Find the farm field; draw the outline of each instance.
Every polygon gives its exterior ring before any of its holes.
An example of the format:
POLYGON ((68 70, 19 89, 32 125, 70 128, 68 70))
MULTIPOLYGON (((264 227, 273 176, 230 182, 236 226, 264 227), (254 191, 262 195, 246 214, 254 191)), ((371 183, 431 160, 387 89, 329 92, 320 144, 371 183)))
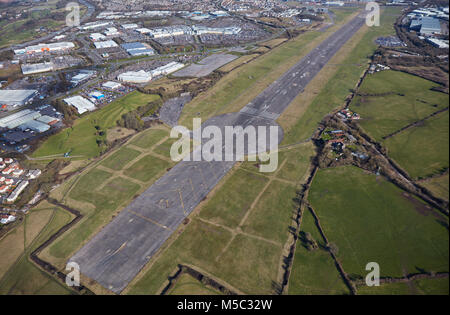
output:
MULTIPOLYGON (((8 257, 13 261, 14 265, 6 269, 0 281, 0 294, 71 294, 72 292, 61 283, 58 282, 52 277, 37 267, 34 263, 30 261, 29 256, 32 251, 45 241, 60 228, 72 220, 72 215, 62 209, 42 201, 40 205, 33 209, 31 213, 26 218, 21 229, 15 229, 16 233, 24 233, 26 241, 26 248, 22 247, 22 252, 16 258, 8 257)), ((24 241, 24 237, 18 237, 18 241, 24 241)), ((0 240, 0 246, 2 246, 5 239, 0 240)))
POLYGON ((312 295, 317 294, 326 295, 331 294, 336 295, 349 294, 350 292, 344 283, 337 269, 331 256, 323 247, 325 243, 317 228, 313 217, 309 210, 305 208, 302 218, 300 233, 310 233, 313 238, 318 244, 319 248, 309 251, 304 245, 300 239, 297 242, 295 254, 293 260, 292 270, 289 282, 288 294, 296 295, 312 295))
POLYGON ((416 121, 420 120, 437 111, 449 106, 448 96, 443 93, 429 90, 437 85, 430 81, 408 74, 391 70, 387 70, 367 76, 360 87, 359 94, 353 101, 350 108, 360 114, 362 118, 360 124, 373 138, 382 143, 384 137, 416 121))
POLYGON ((263 175, 250 163, 245 162, 235 167, 234 171, 226 176, 205 201, 199 205, 198 212, 179 236, 165 247, 159 255, 155 256, 124 292, 130 294, 157 294, 179 264, 185 264, 206 272, 229 288, 239 292, 257 294, 272 294, 276 288, 272 285, 278 276, 284 246, 288 238, 292 215, 295 208, 293 199, 296 195, 296 189, 306 174, 309 164, 309 158, 299 159, 294 167, 298 172, 298 181, 290 181, 279 177, 285 167, 292 168, 293 166, 287 164, 287 155, 283 155, 276 173, 269 176, 263 175))
POLYGON ((447 111, 425 121, 422 126, 410 128, 386 140, 385 143, 389 155, 405 169, 412 178, 420 178, 425 177, 439 173, 449 167, 449 112, 447 111))
POLYGON ((220 295, 220 292, 210 287, 205 285, 190 275, 185 273, 181 274, 175 284, 167 293, 169 295, 220 295))
MULTIPOLYGON (((220 114, 238 111, 252 100, 266 88, 294 65, 313 48, 340 26, 340 22, 325 32, 312 31, 301 35, 294 39, 286 42, 260 57, 249 63, 224 76, 214 87, 198 96, 184 107, 180 120, 180 124, 190 128, 192 127, 192 119, 199 116, 204 120, 220 114)), ((354 11, 349 10, 346 15, 348 19, 354 11)))
MULTIPOLYGON (((377 47, 374 41, 377 37, 394 34, 393 24, 397 16, 401 12, 399 8, 392 7, 383 9, 380 19, 380 27, 372 27, 368 28, 364 26, 360 31, 365 31, 362 37, 355 47, 350 51, 344 59, 339 61, 338 70, 329 78, 325 78, 324 81, 309 83, 314 85, 319 84, 320 88, 309 97, 313 100, 306 100, 309 105, 305 108, 305 101, 301 94, 289 107, 300 107, 300 109, 294 110, 296 119, 293 123, 286 115, 292 115, 292 109, 288 108, 278 121, 285 130, 285 137, 282 144, 285 145, 304 140, 311 136, 324 116, 340 106, 342 106, 351 89, 355 87, 356 83, 368 65, 370 55, 374 52, 377 47), (300 118, 298 115, 297 111, 300 111, 300 118)), ((325 68, 321 71, 330 71, 325 68)))
POLYGON ((159 142, 166 141, 169 135, 168 130, 164 129, 150 129, 136 135, 120 148, 112 152, 101 161, 92 165, 81 174, 73 178, 57 189, 52 192, 52 196, 68 206, 81 212, 84 216, 82 220, 59 238, 42 253, 43 257, 57 266, 62 266, 70 256, 106 224, 136 196, 142 192, 152 183, 162 176, 171 163, 154 155, 153 150, 159 142), (157 139, 152 146, 150 140, 141 137, 145 134, 149 139, 157 139), (146 148, 139 147, 134 144, 143 144, 146 148))
POLYGON ((383 295, 396 295, 400 294, 405 295, 449 295, 449 281, 447 277, 442 279, 427 279, 415 280, 408 283, 397 283, 383 284, 378 287, 369 287, 363 286, 358 289, 358 294, 383 295))
POLYGON ((444 227, 448 223, 448 219, 421 201, 407 194, 381 177, 369 174, 355 167, 351 166, 320 170, 312 184, 309 199, 319 218, 323 229, 330 242, 337 246, 337 257, 341 262, 345 271, 352 277, 361 277, 366 274, 365 267, 368 262, 376 261, 380 266, 381 276, 402 277, 406 274, 416 273, 422 270, 438 272, 448 272, 449 259, 448 254, 449 239, 448 230, 444 227))
POLYGON ((447 201, 449 200, 449 174, 447 173, 446 175, 440 176, 436 178, 433 178, 423 182, 420 182, 419 184, 430 190, 434 195, 447 201))
POLYGON ((68 151, 73 156, 80 156, 83 158, 90 158, 99 156, 106 148, 104 145, 99 145, 97 141, 105 142, 108 129, 115 127, 118 120, 125 114, 151 102, 157 100, 160 96, 144 94, 135 91, 94 112, 89 113, 75 121, 73 127, 64 129, 58 133, 49 137, 32 155, 35 158, 67 153, 68 151))

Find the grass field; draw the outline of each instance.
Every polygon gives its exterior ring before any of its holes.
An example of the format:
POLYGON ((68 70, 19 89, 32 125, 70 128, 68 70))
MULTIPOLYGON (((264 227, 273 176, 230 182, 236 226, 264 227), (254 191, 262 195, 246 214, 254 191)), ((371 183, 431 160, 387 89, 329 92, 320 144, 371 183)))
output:
POLYGON ((380 36, 389 35, 394 33, 393 25, 397 14, 400 14, 400 9, 391 7, 383 10, 380 19, 381 26, 368 28, 362 38, 346 57, 345 59, 340 62, 341 65, 332 77, 323 82, 319 82, 321 87, 320 91, 314 98, 311 103, 307 108, 302 110, 302 116, 287 130, 285 130, 285 137, 282 144, 296 143, 311 136, 324 116, 343 104, 346 98, 350 94, 350 90, 354 88, 363 71, 367 67, 370 57, 377 47, 373 41, 380 36))
MULTIPOLYGON (((14 260, 14 265, 7 269, 3 277, 0 281, 0 294, 56 294, 71 294, 72 291, 40 269, 33 263, 29 260, 29 256, 32 251, 45 241, 60 228, 69 222, 73 217, 64 210, 44 202, 34 209, 26 219, 24 225, 24 229, 17 229, 16 233, 24 232, 26 237, 28 238, 27 245, 21 256, 14 260)), ((4 240, 2 240, 0 244, 1 245, 4 240)))
POLYGON ((113 170, 119 170, 123 169, 126 164, 132 161, 136 158, 141 154, 140 152, 127 147, 123 147, 103 161, 101 164, 102 165, 113 170))
POLYGON ((437 85, 433 82, 405 73, 389 70, 373 74, 366 77, 361 86, 359 92, 365 96, 357 96, 349 107, 360 114, 362 118, 360 125, 376 140, 382 142, 382 137, 386 136, 396 131, 441 109, 449 106, 448 95, 429 90, 437 85))
POLYGON ((199 281, 188 274, 184 273, 176 280, 175 285, 166 293, 169 295, 220 295, 220 292, 212 288, 205 285, 199 281))
POLYGON ((132 178, 139 180, 143 182, 147 182, 157 177, 157 175, 165 172, 167 168, 172 165, 169 162, 150 155, 147 155, 138 161, 125 171, 125 175, 132 178))
POLYGON ((420 185, 423 186, 428 189, 436 196, 443 199, 448 201, 449 199, 449 174, 447 173, 448 174, 439 177, 428 180, 424 182, 421 182, 420 185))
POLYGON ((383 284, 378 287, 369 287, 363 286, 358 289, 358 294, 365 295, 363 294, 378 295, 445 295, 449 295, 449 281, 447 277, 443 279, 424 279, 412 281, 408 283, 397 283, 383 284))
MULTIPOLYGON (((329 253, 321 248, 312 251, 308 251, 299 240, 296 247, 289 284, 288 293, 295 295, 334 294, 336 295, 349 294, 349 290, 345 285, 329 253)), ((302 217, 301 227, 301 231, 305 233, 310 233, 316 242, 321 246, 326 245, 317 228, 312 214, 306 209, 302 217)))
POLYGON ((106 136, 107 130, 116 126, 116 122, 122 115, 150 102, 155 101, 160 96, 144 94, 134 91, 126 96, 113 102, 105 107, 92 113, 89 113, 74 122, 74 126, 63 130, 57 134, 49 137, 32 155, 34 157, 43 157, 52 155, 61 154, 71 151, 71 156, 81 156, 84 158, 90 158, 98 156, 105 150, 105 146, 99 146, 96 140, 105 140, 106 136), (99 131, 96 126, 106 134, 99 136, 99 131))
POLYGON ((449 239, 448 230, 443 226, 448 223, 448 218, 444 217, 436 212, 421 201, 406 194, 398 188, 384 179, 367 173, 355 167, 339 167, 339 168, 320 170, 312 184, 309 199, 319 218, 326 235, 331 243, 337 244, 338 250, 337 258, 342 262, 344 270, 352 276, 366 276, 365 266, 369 262, 377 262, 380 266, 382 276, 401 277, 406 274, 419 272, 423 270, 439 272, 448 271, 449 259, 448 253, 449 239))
POLYGON ((416 178, 424 177, 435 174, 449 167, 449 112, 447 111, 425 121, 422 126, 408 129, 386 140, 385 143, 389 155, 405 169, 411 177, 416 178))

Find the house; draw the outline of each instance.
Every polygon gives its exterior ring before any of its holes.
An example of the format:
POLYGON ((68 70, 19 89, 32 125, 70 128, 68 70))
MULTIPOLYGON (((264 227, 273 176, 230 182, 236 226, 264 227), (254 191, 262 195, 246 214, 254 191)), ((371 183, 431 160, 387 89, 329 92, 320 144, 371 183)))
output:
POLYGON ((6 164, 10 164, 14 162, 15 161, 11 158, 5 158, 4 161, 6 164))
POLYGON ((16 219, 16 217, 12 215, 2 215, 1 218, 0 223, 3 224, 7 224, 15 221, 16 219))
POLYGON ((2 185, 1 187, 0 185, 0 192, 1 194, 5 193, 9 190, 10 186, 6 185, 2 185))
POLYGON ((14 182, 14 180, 12 179, 7 179, 3 182, 7 185, 12 185, 14 182))

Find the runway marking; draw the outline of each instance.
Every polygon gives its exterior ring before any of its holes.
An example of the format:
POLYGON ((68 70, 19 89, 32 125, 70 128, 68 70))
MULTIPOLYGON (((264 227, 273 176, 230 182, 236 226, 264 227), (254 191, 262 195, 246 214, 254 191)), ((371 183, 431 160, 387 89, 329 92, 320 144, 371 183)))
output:
POLYGON ((187 216, 187 212, 186 212, 184 204, 181 190, 178 190, 180 200, 182 208, 183 208, 183 212, 185 216, 187 216))
POLYGON ((131 210, 126 210, 130 213, 140 218, 156 225, 166 230, 173 232, 173 230, 168 227, 161 224, 146 217, 135 212, 131 210))

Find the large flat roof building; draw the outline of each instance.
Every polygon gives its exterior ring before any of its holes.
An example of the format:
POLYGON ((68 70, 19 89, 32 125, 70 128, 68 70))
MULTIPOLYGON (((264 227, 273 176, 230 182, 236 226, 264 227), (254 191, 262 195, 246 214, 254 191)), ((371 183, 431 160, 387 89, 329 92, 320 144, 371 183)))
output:
POLYGON ((53 62, 43 62, 45 63, 28 64, 24 64, 21 66, 22 72, 25 75, 33 74, 37 73, 41 73, 45 72, 52 71, 54 70, 54 66, 53 62))
POLYGON ((27 109, 8 116, 1 119, 0 120, 0 127, 4 128, 13 129, 23 124, 38 118, 42 115, 38 112, 27 109))
POLYGON ((96 109, 95 105, 84 97, 78 95, 76 96, 64 99, 64 103, 65 102, 69 105, 74 106, 77 110, 79 114, 82 114, 88 111, 92 111, 96 109))
POLYGON ((14 50, 15 55, 29 54, 45 52, 52 52, 68 50, 73 48, 76 46, 71 42, 57 42, 59 43, 40 44, 26 47, 22 49, 14 50))
POLYGON ((106 40, 108 41, 104 41, 94 42, 96 49, 100 49, 116 47, 118 46, 116 42, 112 40, 106 40))
POLYGON ((129 55, 133 56, 151 55, 155 55, 155 51, 149 46, 145 44, 139 42, 136 42, 132 43, 125 43, 121 45, 122 48, 126 50, 129 55))
POLYGON ((25 105, 28 101, 32 100, 37 94, 39 92, 36 90, 0 90, 0 104, 8 105, 13 106, 21 106, 25 105))

